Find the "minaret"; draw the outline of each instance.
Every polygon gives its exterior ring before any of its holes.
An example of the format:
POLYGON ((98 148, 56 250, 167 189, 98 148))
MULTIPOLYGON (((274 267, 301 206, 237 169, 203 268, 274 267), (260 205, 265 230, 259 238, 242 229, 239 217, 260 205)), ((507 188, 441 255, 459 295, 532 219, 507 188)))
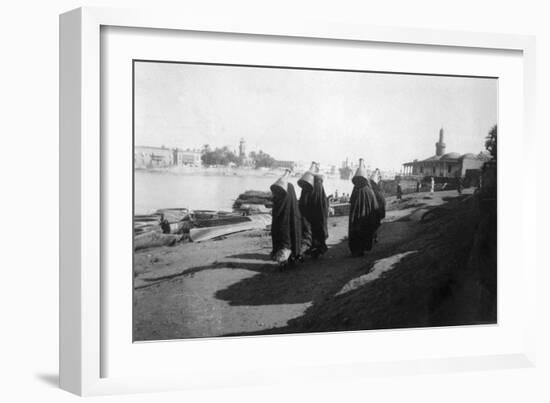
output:
POLYGON ((445 148, 446 146, 444 142, 444 131, 442 127, 439 132, 439 140, 436 144, 436 155, 438 156, 442 156, 444 153, 445 155, 445 148))
POLYGON ((240 139, 239 148, 239 157, 243 159, 246 158, 246 143, 243 137, 240 139))

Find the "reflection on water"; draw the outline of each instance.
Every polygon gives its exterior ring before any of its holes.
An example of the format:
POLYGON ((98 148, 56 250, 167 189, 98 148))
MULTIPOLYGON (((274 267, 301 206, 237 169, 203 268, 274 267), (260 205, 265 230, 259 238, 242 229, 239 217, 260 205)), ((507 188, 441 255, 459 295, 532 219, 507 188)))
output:
MULTIPOLYGON (((271 184, 276 180, 278 176, 236 175, 209 175, 195 173, 180 174, 153 173, 142 171, 135 171, 135 185, 134 192, 135 214, 142 214, 150 213, 160 208, 184 207, 192 209, 232 210, 233 203, 239 194, 247 190, 255 190, 268 191, 271 184)), ((351 193, 353 186, 350 180, 344 180, 337 178, 326 178, 324 184, 327 196, 337 190, 340 195, 344 192, 351 193)), ((299 197, 299 188, 296 183, 299 178, 295 177, 290 180, 297 190, 299 197)))

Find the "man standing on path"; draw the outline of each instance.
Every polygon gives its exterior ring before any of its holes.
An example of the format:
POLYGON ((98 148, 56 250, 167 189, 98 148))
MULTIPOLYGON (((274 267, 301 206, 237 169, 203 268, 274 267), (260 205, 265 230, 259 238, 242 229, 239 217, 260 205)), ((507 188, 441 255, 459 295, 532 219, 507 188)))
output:
POLYGON ((400 182, 397 183, 396 194, 397 200, 400 201, 402 200, 402 188, 400 182))

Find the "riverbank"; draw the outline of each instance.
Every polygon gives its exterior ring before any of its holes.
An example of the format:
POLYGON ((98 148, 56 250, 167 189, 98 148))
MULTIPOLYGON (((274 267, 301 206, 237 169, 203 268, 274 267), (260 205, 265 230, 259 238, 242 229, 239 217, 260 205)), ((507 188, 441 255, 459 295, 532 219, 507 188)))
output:
POLYGON ((233 235, 220 240, 151 249, 136 253, 134 269, 134 339, 139 340, 158 340, 229 335, 370 329, 421 326, 435 326, 494 322, 493 297, 486 292, 487 284, 480 280, 479 266, 490 265, 492 256, 471 257, 480 220, 474 198, 469 193, 459 197, 456 191, 410 194, 400 203, 388 197, 388 215, 379 232, 379 240, 372 252, 363 258, 350 258, 347 246, 347 217, 330 217, 329 222, 329 252, 318 260, 308 260, 283 273, 268 259, 272 241, 267 230, 258 230, 233 235))

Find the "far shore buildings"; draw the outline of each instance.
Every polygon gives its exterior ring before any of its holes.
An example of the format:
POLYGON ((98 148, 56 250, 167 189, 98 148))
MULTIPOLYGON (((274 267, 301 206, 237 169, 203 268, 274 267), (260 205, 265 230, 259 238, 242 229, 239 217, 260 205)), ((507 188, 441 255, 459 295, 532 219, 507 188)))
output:
POLYGON ((447 178, 452 178, 463 177, 471 175, 478 175, 484 163, 491 159, 489 155, 481 152, 477 154, 470 153, 462 154, 454 152, 446 153, 446 146, 444 142, 444 131, 442 127, 439 132, 439 141, 435 144, 436 148, 436 154, 423 160, 416 160, 409 162, 403 164, 403 176, 413 176, 422 177, 429 176, 447 178))
POLYGON ((298 165, 297 162, 293 161, 281 160, 275 160, 272 166, 272 168, 281 168, 285 169, 287 168, 291 170, 292 171, 294 171, 298 165))
MULTIPOLYGON (((184 149, 169 147, 139 146, 135 146, 134 151, 134 169, 149 169, 160 168, 181 167, 185 166, 198 167, 202 166, 202 151, 198 149, 184 149)), ((247 154, 246 140, 242 137, 239 142, 238 152, 233 151, 237 154, 239 160, 238 164, 231 163, 227 166, 238 166, 247 168, 251 168, 254 162, 247 154)), ((275 160, 271 168, 280 169, 287 168, 293 171, 297 168, 298 163, 294 161, 279 160, 275 160)))
POLYGON ((161 147, 143 146, 136 146, 134 150, 134 167, 139 169, 156 168, 163 168, 179 166, 202 166, 201 155, 201 151, 197 150, 161 147))

